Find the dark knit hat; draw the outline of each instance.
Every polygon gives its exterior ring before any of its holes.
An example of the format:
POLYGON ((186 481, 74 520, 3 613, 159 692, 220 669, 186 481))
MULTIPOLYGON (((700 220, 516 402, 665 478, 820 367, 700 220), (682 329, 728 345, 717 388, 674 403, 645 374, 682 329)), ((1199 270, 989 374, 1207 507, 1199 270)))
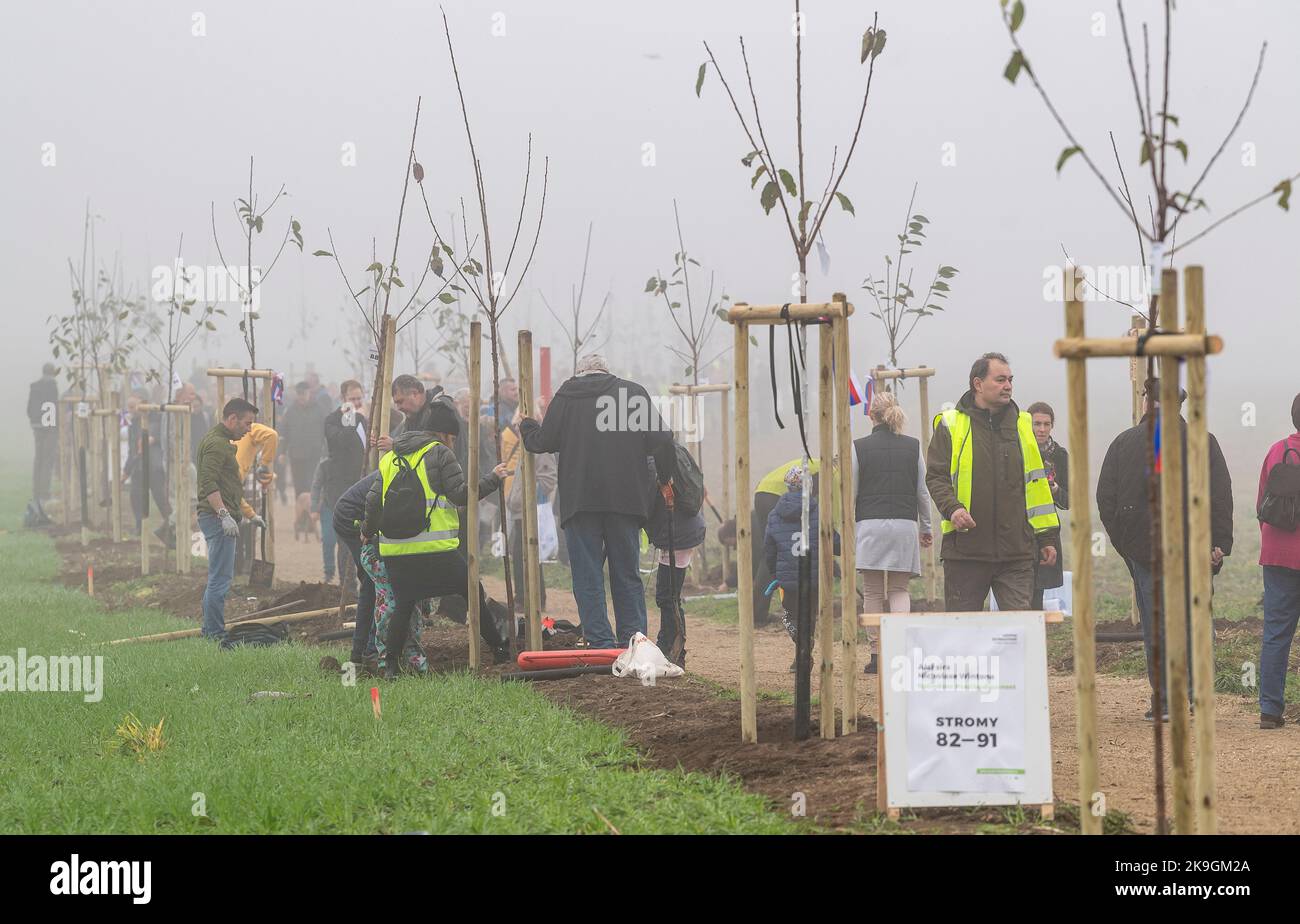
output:
POLYGON ((460 432, 459 418, 453 406, 448 400, 440 398, 430 401, 425 423, 428 429, 440 433, 447 433, 459 436, 460 432))
POLYGON ((1291 412, 1291 418, 1297 432, 1300 432, 1300 394, 1298 394, 1293 401, 1291 412))

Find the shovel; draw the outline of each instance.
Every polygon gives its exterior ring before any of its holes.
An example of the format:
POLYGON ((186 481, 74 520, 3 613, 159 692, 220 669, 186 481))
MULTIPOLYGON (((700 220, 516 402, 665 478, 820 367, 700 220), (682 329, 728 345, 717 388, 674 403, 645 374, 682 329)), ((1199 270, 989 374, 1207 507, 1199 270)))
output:
MULTIPOLYGON (((266 589, 272 588, 274 574, 274 563, 266 560, 266 535, 267 529, 261 529, 261 560, 254 558, 250 563, 249 582, 250 586, 266 589)), ((267 507, 267 497, 264 489, 261 500, 261 514, 263 521, 266 521, 267 507)))

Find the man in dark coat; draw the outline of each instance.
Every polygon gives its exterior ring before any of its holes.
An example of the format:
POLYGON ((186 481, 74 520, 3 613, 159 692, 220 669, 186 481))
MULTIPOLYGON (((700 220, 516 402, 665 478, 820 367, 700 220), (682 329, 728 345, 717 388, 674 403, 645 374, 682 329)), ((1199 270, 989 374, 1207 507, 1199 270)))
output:
POLYGON ((332 579, 336 557, 341 584, 355 589, 356 572, 353 566, 353 557, 343 548, 336 548, 336 533, 333 526, 333 511, 341 496, 364 474, 367 439, 367 420, 361 412, 363 405, 363 388, 357 380, 347 380, 340 385, 341 406, 334 409, 324 420, 323 429, 327 456, 322 462, 322 482, 320 500, 320 523, 324 572, 328 581, 332 579))
POLYGON ((56 367, 50 363, 45 363, 41 377, 30 385, 27 413, 32 430, 35 446, 33 470, 33 499, 42 504, 49 496, 51 476, 58 463, 58 435, 57 424, 58 390, 56 378, 56 367))
MULTIPOLYGON (((1152 652, 1153 630, 1153 581, 1150 534, 1151 521, 1148 500, 1148 483, 1154 479, 1159 493, 1159 473, 1150 473, 1147 464, 1148 417, 1159 412, 1159 381, 1153 380, 1147 384, 1143 419, 1138 424, 1117 436, 1108 449, 1101 467, 1096 495, 1100 518, 1114 548, 1123 558, 1133 580, 1143 631, 1148 677, 1154 691, 1152 652)), ((1209 438, 1209 453, 1211 516, 1211 549, 1185 550, 1185 554, 1210 554, 1214 574, 1221 569, 1224 557, 1231 553, 1233 542, 1233 503, 1230 472, 1216 438, 1211 434, 1209 438)), ((1179 417, 1184 450, 1182 458, 1186 467, 1186 423, 1179 417)), ((1185 592, 1190 636, 1190 587, 1185 592)), ((1188 658, 1188 693, 1192 691, 1191 662, 1188 658)), ((1168 703, 1166 676, 1163 701, 1167 713, 1168 703)), ((1186 478, 1185 471, 1183 509, 1187 511, 1186 478)), ((1161 634, 1162 651, 1166 651, 1163 630, 1161 634)), ((1187 394, 1180 390, 1180 403, 1187 394)))
POLYGON ((660 484, 668 485, 677 469, 670 430, 664 426, 644 387, 611 374, 603 358, 592 353, 579 361, 575 374, 555 392, 542 424, 526 416, 519 425, 525 449, 534 453, 559 452, 558 486, 561 525, 565 533, 573 576, 573 588, 585 638, 593 648, 625 647, 634 633, 645 632, 647 624, 644 591, 639 572, 639 531, 647 520, 651 478, 645 460, 653 454, 660 484), (606 609, 603 564, 607 559, 618 635, 611 632, 606 609))
POLYGON ((278 427, 280 455, 281 462, 287 459, 292 476, 295 496, 310 492, 316 468, 322 456, 324 420, 328 410, 313 398, 311 386, 304 381, 295 386, 295 401, 284 413, 278 427))

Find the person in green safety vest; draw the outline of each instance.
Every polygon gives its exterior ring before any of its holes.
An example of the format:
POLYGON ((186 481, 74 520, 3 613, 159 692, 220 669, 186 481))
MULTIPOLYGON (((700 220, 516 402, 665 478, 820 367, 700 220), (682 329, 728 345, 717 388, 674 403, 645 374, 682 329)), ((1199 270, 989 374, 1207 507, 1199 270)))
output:
POLYGON ((934 435, 928 448, 926 486, 942 517, 945 608, 950 612, 982 610, 991 589, 1001 610, 1027 610, 1032 603, 1035 561, 1050 568, 1057 560, 1061 532, 1050 486, 1033 430, 1031 415, 1021 411, 1012 399, 1013 377, 1008 360, 1000 353, 985 353, 970 369, 969 388, 956 405, 933 418, 934 435))
MULTIPOLYGON (((412 431, 401 434, 379 461, 380 476, 367 492, 365 521, 362 528, 363 542, 375 541, 393 589, 395 603, 389 619, 386 648, 390 655, 383 667, 385 677, 396 677, 407 639, 411 609, 422 599, 452 595, 468 597, 468 568, 459 543, 459 519, 456 507, 467 503, 466 478, 452 448, 459 425, 452 407, 438 404, 430 411, 427 424, 434 428, 432 432, 412 431), (424 496, 414 499, 427 514, 426 528, 412 537, 390 537, 382 535, 384 506, 399 467, 399 456, 419 477, 424 496)), ((496 619, 480 582, 479 588, 481 633, 498 663, 508 659, 508 619, 496 619)), ((499 489, 505 466, 499 464, 479 480, 480 497, 499 489)))

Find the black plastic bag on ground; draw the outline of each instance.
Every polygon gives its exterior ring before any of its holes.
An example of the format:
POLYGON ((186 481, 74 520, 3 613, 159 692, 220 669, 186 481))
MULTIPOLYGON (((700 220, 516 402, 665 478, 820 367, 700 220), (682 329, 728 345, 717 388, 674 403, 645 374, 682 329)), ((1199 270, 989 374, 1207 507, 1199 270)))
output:
POLYGON ((288 641, 288 631, 283 623, 274 624, 253 624, 247 625, 235 624, 228 629, 227 638, 220 643, 221 650, 229 650, 239 646, 264 647, 288 641))

